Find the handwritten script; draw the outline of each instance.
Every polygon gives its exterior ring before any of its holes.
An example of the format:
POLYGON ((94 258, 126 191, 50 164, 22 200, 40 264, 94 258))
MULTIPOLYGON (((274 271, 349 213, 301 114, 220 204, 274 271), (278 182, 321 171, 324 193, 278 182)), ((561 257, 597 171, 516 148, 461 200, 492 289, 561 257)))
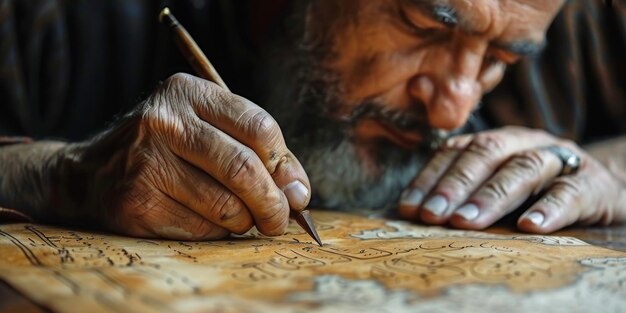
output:
POLYGON ((148 240, 29 224, 0 225, 0 277, 32 300, 55 311, 114 312, 144 311, 227 312, 447 312, 467 311, 498 312, 564 312, 592 310, 599 307, 617 311, 626 307, 626 253, 595 247, 574 238, 544 236, 502 235, 419 226, 408 223, 332 212, 314 212, 314 217, 325 246, 319 247, 294 223, 285 235, 269 238, 254 231, 222 241, 191 242, 148 240))

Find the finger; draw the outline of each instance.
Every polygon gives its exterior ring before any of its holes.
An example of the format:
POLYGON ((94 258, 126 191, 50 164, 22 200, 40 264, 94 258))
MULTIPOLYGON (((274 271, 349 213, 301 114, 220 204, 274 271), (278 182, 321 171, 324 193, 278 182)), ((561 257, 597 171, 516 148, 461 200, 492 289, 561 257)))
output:
POLYGON ((459 155, 461 149, 454 147, 450 147, 446 145, 439 150, 436 154, 424 167, 417 176, 403 192, 400 199, 399 208, 399 214, 406 219, 416 219, 418 215, 420 206, 425 196, 447 169, 459 155))
POLYGON ((423 204, 420 213, 420 218, 427 223, 440 224, 447 222, 450 215, 455 210, 480 186, 514 153, 538 146, 546 145, 548 136, 528 136, 535 133, 527 130, 521 131, 516 128, 506 129, 476 134, 471 142, 440 179, 423 204))
POLYGON ((459 204, 481 183, 500 165, 502 159, 508 150, 506 142, 502 136, 495 136, 491 134, 478 134, 442 176, 433 189, 429 197, 423 204, 420 216, 422 220, 429 223, 438 224, 446 222, 450 211, 454 206, 459 204))
POLYGON ((252 150, 216 128, 198 119, 191 119, 187 124, 185 133, 176 135, 169 144, 176 155, 201 169, 222 184, 243 201, 253 217, 258 230, 266 235, 278 235, 283 233, 288 223, 289 209, 289 204, 284 194, 277 186, 259 158, 252 150))
POLYGON ((557 179, 553 185, 540 200, 533 205, 518 219, 518 227, 522 230, 534 233, 548 233, 572 224, 579 220, 583 215, 587 215, 591 203, 587 203, 584 196, 585 190, 583 183, 579 176, 565 176, 557 179))
POLYGON ((546 183, 552 181, 560 172, 562 165, 560 159, 547 150, 538 149, 521 152, 515 155, 499 168, 496 174, 483 185, 469 198, 467 202, 454 212, 450 219, 451 224, 456 227, 470 229, 480 229, 485 228, 517 208, 533 194, 536 194, 544 188, 546 183))
POLYGON ((203 120, 216 127, 243 144, 251 148, 257 155, 280 189, 284 191, 291 207, 298 210, 305 208, 310 200, 310 183, 307 175, 300 163, 286 145, 280 127, 272 116, 257 105, 244 98, 218 88, 215 88, 211 82, 196 79, 195 83, 203 92, 194 102, 194 108, 198 116, 203 120))
POLYGON ((117 227, 118 231, 131 235, 141 237, 157 237, 176 240, 211 240, 224 238, 229 235, 229 231, 209 221, 158 190, 148 192, 144 190, 132 190, 127 197, 126 207, 117 220, 117 227))
POLYGON ((254 224, 253 219, 248 209, 242 201, 228 189, 207 174, 176 156, 171 167, 175 169, 172 175, 167 175, 170 181, 167 193, 174 199, 213 223, 228 230, 233 233, 242 234, 249 230, 254 224))

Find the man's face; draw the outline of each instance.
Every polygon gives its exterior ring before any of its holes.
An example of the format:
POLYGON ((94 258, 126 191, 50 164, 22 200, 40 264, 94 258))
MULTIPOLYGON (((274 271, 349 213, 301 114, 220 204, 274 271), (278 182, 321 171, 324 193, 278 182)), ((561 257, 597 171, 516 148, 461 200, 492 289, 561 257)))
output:
MULTIPOLYGON (((296 118, 305 129, 296 134, 286 131, 288 141, 305 133, 317 134, 305 139, 299 138, 300 145, 296 149, 308 172, 314 188, 334 198, 342 187, 351 186, 353 206, 379 206, 395 197, 416 172, 425 158, 416 151, 429 145, 434 135, 457 129, 464 125, 483 94, 495 87, 501 80, 507 64, 511 64, 523 57, 539 52, 544 45, 545 32, 565 0, 318 0, 312 2, 306 14, 307 21, 303 43, 303 57, 299 82, 300 94, 299 106, 304 115, 296 118), (340 171, 330 177, 323 171, 340 171), (335 163, 337 168, 327 168, 335 163)), ((347 205, 343 199, 325 200, 320 205, 347 205)))

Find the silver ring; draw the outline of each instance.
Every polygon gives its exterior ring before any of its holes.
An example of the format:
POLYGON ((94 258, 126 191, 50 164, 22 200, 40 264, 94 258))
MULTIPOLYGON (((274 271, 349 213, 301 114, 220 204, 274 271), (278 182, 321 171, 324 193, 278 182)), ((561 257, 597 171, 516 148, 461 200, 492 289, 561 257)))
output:
POLYGON ((548 151, 559 158, 562 164, 561 170, 558 176, 561 176, 575 174, 578 170, 581 164, 581 157, 571 150, 560 146, 553 145, 545 148, 548 151))

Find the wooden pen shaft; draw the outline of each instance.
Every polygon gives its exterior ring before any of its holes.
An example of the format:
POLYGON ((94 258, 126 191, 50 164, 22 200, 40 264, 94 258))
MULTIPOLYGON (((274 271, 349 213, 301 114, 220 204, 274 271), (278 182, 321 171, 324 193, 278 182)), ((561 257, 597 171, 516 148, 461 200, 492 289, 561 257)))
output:
MULTIPOLYGON (((182 53, 199 77, 213 82, 217 84, 227 91, 230 91, 208 59, 201 50, 197 44, 186 30, 171 13, 168 8, 164 8, 159 17, 160 22, 164 22, 175 32, 174 39, 182 53)), ((295 219, 300 226, 322 247, 323 244, 315 228, 314 223, 307 210, 296 212, 292 210, 289 215, 295 219)))
POLYGON ((177 20, 174 16, 167 11, 161 15, 161 18, 166 20, 172 31, 176 32, 174 39, 181 52, 187 60, 199 77, 214 82, 227 91, 230 91, 227 86, 208 59, 187 31, 177 20))

